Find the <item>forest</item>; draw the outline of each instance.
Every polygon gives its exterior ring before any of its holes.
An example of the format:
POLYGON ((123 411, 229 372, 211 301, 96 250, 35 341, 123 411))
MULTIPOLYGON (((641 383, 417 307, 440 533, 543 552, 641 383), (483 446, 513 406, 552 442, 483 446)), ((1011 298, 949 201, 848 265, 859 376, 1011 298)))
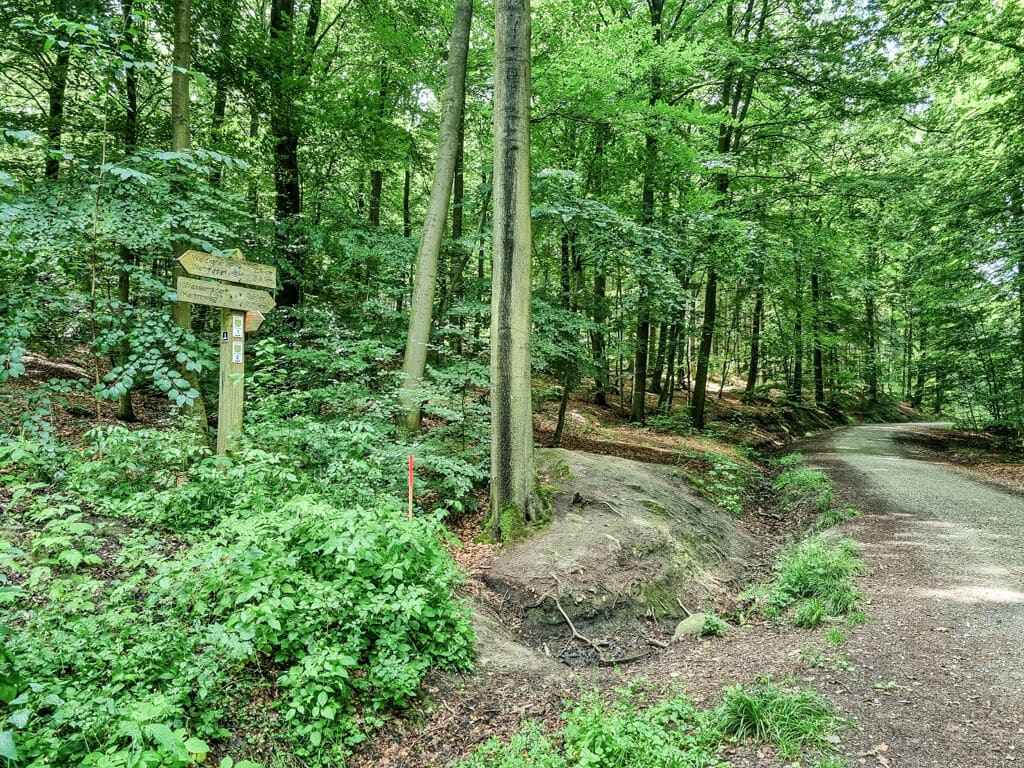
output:
MULTIPOLYGON (((793 468, 756 454, 755 433, 773 413, 797 414, 791 432, 913 413, 1014 440, 1024 426, 1024 9, 1014 0, 540 0, 165 0, 6 0, 0 10, 0 708, 0 760, 25 766, 352 765, 439 674, 469 673, 475 653, 463 555, 455 555, 458 521, 473 520, 475 541, 509 546, 551 523, 550 492, 534 446, 579 448, 609 423, 634 442, 627 459, 659 451, 661 436, 699 446, 697 490, 737 514, 755 504, 748 461, 784 473, 793 468), (188 302, 186 253, 273 271, 265 307, 188 302), (230 371, 227 316, 249 309, 230 371)), ((506 755, 464 752, 461 765, 609 766, 563 733, 542 749, 528 731, 506 755), (582 751, 562 764, 544 751, 554 742, 582 751)), ((694 742, 629 765, 726 765, 712 736, 746 738, 719 709, 685 732, 694 742)), ((619 711, 620 701, 567 719, 581 732, 615 715, 653 730, 697 716, 680 704, 619 711)), ((830 744, 824 733, 773 739, 783 758, 830 744)), ((820 554, 851 577, 860 571, 843 548, 820 554)), ((574 639, 588 641, 555 599, 574 639)))

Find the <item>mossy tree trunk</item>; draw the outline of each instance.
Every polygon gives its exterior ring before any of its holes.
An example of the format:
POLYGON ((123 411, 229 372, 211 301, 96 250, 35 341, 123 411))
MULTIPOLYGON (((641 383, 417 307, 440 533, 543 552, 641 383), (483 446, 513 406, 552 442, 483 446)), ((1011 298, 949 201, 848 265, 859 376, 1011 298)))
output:
POLYGON ((490 348, 491 364, 491 535, 500 541, 514 538, 518 529, 537 516, 532 417, 530 344, 531 324, 530 122, 530 0, 497 0, 495 30, 494 157, 494 216, 490 348))

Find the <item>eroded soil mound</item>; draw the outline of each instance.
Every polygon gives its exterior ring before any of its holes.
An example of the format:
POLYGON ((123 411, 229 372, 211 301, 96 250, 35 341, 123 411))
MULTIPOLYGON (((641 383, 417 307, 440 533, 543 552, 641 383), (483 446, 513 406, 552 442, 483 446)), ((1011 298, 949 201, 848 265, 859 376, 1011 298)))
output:
POLYGON ((506 548, 490 567, 484 582, 504 597, 505 616, 531 644, 567 661, 598 662, 622 660, 642 646, 647 647, 647 634, 671 636, 674 620, 726 595, 743 570, 743 559, 754 550, 755 541, 738 527, 734 518, 695 495, 674 469, 610 456, 550 449, 537 455, 542 475, 550 478, 554 519, 547 528, 516 545, 506 548), (566 646, 559 653, 556 639, 572 639, 573 628, 593 641, 589 660, 566 646))

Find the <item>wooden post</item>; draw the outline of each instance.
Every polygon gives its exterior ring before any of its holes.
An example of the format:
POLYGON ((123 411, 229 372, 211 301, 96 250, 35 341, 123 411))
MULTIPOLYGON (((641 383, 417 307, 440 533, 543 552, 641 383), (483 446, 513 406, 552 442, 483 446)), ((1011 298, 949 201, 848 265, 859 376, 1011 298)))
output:
POLYGON ((272 289, 276 287, 276 269, 268 265, 246 262, 240 250, 235 249, 229 259, 190 249, 179 257, 178 262, 187 274, 213 279, 219 282, 179 276, 176 281, 178 301, 221 308, 219 392, 217 454, 227 454, 234 446, 234 439, 241 433, 243 413, 245 336, 247 332, 255 332, 264 319, 262 311, 268 311, 276 305, 270 293, 248 287, 253 285, 272 289))
POLYGON ((219 398, 218 413, 217 454, 226 454, 232 447, 232 441, 242 430, 244 387, 244 370, 245 312, 231 309, 221 309, 219 398))

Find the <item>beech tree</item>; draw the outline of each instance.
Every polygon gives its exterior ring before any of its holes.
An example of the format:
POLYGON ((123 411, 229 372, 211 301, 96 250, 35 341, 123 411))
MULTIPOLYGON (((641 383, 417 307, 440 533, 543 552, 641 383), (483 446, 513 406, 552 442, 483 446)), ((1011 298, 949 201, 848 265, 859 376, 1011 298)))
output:
POLYGON ((532 256, 530 194, 530 62, 531 22, 529 0, 497 0, 495 23, 494 151, 494 210, 490 340, 491 460, 490 498, 492 535, 500 540, 514 537, 525 522, 536 519, 537 513, 531 390, 531 262, 532 256))
MULTIPOLYGON (((420 410, 416 392, 421 386, 425 368, 433 315, 433 303, 437 277, 438 263, 455 173, 461 137, 465 96, 466 67, 473 8, 472 0, 456 0, 454 21, 449 48, 448 74, 436 169, 416 260, 408 332, 403 361, 402 402, 404 427, 410 434, 420 430, 420 410)), ((461 230, 461 209, 458 221, 461 230)))

